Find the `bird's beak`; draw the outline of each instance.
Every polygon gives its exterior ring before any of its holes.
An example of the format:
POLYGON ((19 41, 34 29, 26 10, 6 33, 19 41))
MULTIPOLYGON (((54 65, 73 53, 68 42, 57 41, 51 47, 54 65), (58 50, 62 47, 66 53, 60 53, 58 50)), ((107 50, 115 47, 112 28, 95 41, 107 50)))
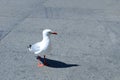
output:
POLYGON ((59 33, 55 32, 51 32, 51 34, 53 34, 57 35, 59 33))

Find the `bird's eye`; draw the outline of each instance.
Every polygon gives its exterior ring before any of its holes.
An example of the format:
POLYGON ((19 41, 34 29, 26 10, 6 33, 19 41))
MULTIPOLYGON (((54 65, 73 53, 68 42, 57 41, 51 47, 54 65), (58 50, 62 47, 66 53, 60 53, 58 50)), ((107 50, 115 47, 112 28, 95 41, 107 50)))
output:
POLYGON ((47 32, 50 34, 51 34, 51 32, 47 32))

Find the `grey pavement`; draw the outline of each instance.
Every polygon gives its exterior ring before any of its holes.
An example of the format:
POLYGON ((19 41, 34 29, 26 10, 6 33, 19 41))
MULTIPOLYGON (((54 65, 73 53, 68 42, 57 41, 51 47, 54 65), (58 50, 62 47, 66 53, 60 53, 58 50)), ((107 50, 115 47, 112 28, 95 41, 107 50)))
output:
POLYGON ((120 80, 120 0, 0 0, 0 80, 120 80), (31 53, 27 49, 28 45, 36 42, 42 40, 42 30, 48 28, 49 28, 59 33, 57 36, 51 36, 52 44, 52 51, 46 55, 47 59, 48 65, 40 68, 37 67, 36 55, 31 53))

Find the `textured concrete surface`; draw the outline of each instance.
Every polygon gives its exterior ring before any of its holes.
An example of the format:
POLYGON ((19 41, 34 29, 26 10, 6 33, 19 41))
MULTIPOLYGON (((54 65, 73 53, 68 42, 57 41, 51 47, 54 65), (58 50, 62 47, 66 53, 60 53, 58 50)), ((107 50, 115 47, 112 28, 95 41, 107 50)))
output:
POLYGON ((120 0, 0 0, 0 80, 120 80, 120 0), (58 32, 58 36, 51 36, 52 43, 52 50, 47 56, 47 61, 49 65, 41 68, 37 68, 37 61, 35 55, 31 53, 27 50, 27 46, 38 41, 42 40, 42 29, 49 28, 53 30, 58 32))

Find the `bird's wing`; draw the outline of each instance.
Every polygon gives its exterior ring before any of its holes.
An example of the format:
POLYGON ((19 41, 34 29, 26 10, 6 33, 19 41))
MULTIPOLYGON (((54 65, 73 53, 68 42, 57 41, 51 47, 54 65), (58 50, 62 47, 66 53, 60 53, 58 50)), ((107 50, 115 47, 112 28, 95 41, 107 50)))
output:
POLYGON ((36 43, 31 46, 31 49, 34 53, 42 50, 40 48, 40 43, 38 43, 40 42, 36 43))

